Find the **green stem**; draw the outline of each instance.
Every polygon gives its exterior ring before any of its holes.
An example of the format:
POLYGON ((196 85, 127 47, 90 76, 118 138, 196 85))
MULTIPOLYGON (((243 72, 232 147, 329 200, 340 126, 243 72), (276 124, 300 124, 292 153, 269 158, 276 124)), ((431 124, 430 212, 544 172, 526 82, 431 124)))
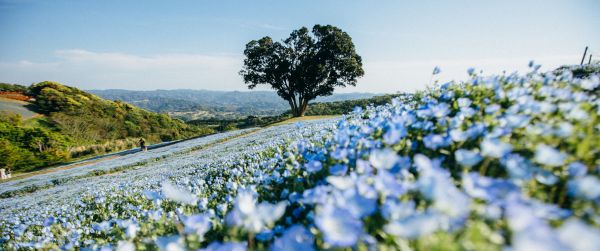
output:
POLYGON ((488 167, 490 163, 490 159, 488 158, 486 158, 483 163, 480 170, 480 174, 481 176, 485 176, 487 172, 488 167))

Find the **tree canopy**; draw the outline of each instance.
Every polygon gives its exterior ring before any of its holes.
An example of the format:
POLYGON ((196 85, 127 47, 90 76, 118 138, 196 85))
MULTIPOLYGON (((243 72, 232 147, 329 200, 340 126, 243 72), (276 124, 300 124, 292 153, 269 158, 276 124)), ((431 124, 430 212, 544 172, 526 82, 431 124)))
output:
POLYGON ((288 101, 294 116, 303 116, 309 101, 319 96, 332 95, 335 87, 355 86, 358 78, 364 75, 361 57, 357 54, 351 38, 348 34, 335 26, 327 25, 314 25, 311 35, 306 27, 293 31, 288 38, 280 42, 275 42, 268 36, 247 43, 244 53, 246 57, 243 68, 240 73, 248 87, 252 89, 261 84, 269 85, 276 90, 278 95, 288 101))

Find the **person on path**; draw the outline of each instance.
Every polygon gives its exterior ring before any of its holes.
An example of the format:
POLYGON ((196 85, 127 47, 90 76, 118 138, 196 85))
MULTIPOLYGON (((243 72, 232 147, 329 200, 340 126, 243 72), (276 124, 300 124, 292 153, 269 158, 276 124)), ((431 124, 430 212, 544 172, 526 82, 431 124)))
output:
POLYGON ((145 143, 145 141, 142 137, 139 141, 140 147, 142 152, 143 151, 147 151, 147 147, 145 143))

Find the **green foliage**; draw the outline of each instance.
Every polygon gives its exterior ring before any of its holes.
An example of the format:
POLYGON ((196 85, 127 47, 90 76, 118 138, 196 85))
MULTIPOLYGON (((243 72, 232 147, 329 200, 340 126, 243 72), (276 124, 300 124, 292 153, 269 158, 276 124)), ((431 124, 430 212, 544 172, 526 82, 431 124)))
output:
POLYGON ((32 128, 19 126, 19 124, 4 119, 0 121, 0 156, 4 156, 0 160, 0 167, 12 169, 15 171, 29 171, 40 166, 48 165, 67 160, 70 158, 67 148, 71 139, 59 133, 53 132, 43 128, 32 128))
POLYGON ((30 86, 28 94, 36 99, 34 103, 39 110, 46 113, 55 112, 72 112, 83 106, 83 104, 89 101, 96 103, 100 102, 101 99, 91 94, 86 93, 78 89, 65 86, 55 82, 46 81, 30 86))
POLYGON ((287 114, 283 114, 278 116, 264 116, 266 117, 249 116, 244 119, 229 119, 225 120, 215 119, 210 119, 194 120, 186 122, 193 125, 204 126, 212 128, 217 131, 226 131, 234 129, 241 129, 253 127, 261 127, 265 126, 285 120, 291 117, 287 114))
POLYGON ((0 111, 0 121, 7 122, 15 125, 19 125, 21 123, 22 119, 22 115, 19 114, 6 111, 0 111))
POLYGON ((252 40, 246 46, 244 53, 246 57, 243 69, 239 72, 250 89, 254 88, 260 84, 269 85, 276 90, 278 95, 288 102, 294 116, 303 116, 309 101, 321 96, 327 96, 332 95, 335 87, 355 86, 358 78, 364 75, 361 58, 356 52, 351 37, 345 32, 335 26, 327 25, 315 25, 312 30, 312 37, 306 27, 295 30, 282 43, 273 41, 270 37, 264 37, 258 40, 252 40))
MULTIPOLYGON (((377 106, 386 104, 391 103, 392 99, 398 97, 402 97, 402 94, 386 94, 388 95, 376 96, 371 98, 363 99, 341 101, 329 102, 320 102, 310 103, 306 111, 305 115, 311 116, 330 115, 337 115, 346 114, 352 112, 355 107, 360 107, 364 109, 368 106, 377 106)), ((288 111, 287 114, 291 114, 291 111, 288 111)))
POLYGON ((0 92, 11 92, 26 93, 27 91, 27 87, 22 85, 5 83, 0 83, 0 92))

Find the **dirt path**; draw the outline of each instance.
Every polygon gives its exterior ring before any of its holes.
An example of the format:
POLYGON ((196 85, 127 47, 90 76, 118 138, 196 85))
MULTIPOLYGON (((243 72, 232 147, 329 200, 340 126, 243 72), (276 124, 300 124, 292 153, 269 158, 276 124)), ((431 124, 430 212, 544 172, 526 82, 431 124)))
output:
POLYGON ((0 111, 7 111, 13 113, 19 114, 24 118, 22 119, 27 119, 32 118, 40 114, 38 114, 30 110, 26 107, 29 103, 28 102, 11 99, 0 97, 0 111))

